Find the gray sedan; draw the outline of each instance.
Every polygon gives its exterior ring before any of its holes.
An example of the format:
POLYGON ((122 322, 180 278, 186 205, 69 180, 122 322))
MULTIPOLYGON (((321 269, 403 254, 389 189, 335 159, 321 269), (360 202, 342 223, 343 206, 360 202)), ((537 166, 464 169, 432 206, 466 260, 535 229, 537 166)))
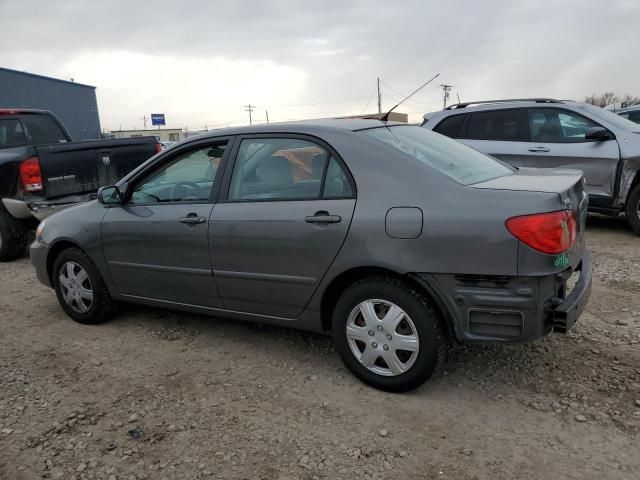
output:
POLYGON ((338 352, 351 372, 369 385, 391 391, 412 390, 430 377, 442 359, 448 342, 527 342, 554 331, 566 332, 583 312, 591 288, 591 261, 583 240, 587 201, 582 174, 573 170, 514 169, 459 143, 416 126, 370 120, 339 120, 278 124, 222 130, 189 139, 155 156, 114 186, 102 188, 97 200, 55 214, 40 225, 30 253, 40 281, 54 288, 63 310, 80 323, 100 323, 113 314, 116 300, 331 333, 338 352), (570 291, 566 281, 573 275, 579 278, 570 291))

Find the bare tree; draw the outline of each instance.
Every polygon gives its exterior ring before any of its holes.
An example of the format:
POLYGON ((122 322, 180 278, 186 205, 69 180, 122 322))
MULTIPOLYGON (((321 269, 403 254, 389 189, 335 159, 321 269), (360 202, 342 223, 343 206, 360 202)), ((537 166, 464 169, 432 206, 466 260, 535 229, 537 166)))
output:
POLYGON ((629 95, 631 94, 626 94, 622 96, 618 96, 613 92, 606 92, 600 95, 595 94, 586 97, 584 101, 590 104, 601 107, 605 107, 612 104, 616 103, 620 103, 622 108, 640 103, 640 97, 629 95))

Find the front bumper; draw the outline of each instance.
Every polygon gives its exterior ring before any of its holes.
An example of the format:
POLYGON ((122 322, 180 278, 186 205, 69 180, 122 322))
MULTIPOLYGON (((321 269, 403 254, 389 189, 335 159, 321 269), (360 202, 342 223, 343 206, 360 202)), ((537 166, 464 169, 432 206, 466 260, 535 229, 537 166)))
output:
POLYGON ((560 274, 519 277, 484 275, 436 274, 413 274, 414 278, 429 290, 450 323, 451 334, 461 343, 497 342, 518 343, 530 342, 552 332, 565 333, 572 328, 584 310, 590 296, 592 281, 592 262, 590 253, 585 249, 576 270, 580 276, 573 289, 567 294, 567 280, 575 271, 566 270, 560 274))
POLYGON ((50 246, 36 239, 30 246, 30 255, 31 261, 35 269, 38 280, 45 285, 51 288, 52 286, 47 267, 47 260, 50 246))

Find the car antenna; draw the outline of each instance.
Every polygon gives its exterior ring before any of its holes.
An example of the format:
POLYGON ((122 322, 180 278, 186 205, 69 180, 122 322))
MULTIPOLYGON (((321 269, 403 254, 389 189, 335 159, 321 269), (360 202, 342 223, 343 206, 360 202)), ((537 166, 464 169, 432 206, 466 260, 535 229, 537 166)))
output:
POLYGON ((384 122, 388 121, 388 116, 389 118, 390 113, 412 96, 426 86, 440 75, 438 72, 437 74, 406 97, 393 107, 381 117, 380 116, 379 120, 384 122))

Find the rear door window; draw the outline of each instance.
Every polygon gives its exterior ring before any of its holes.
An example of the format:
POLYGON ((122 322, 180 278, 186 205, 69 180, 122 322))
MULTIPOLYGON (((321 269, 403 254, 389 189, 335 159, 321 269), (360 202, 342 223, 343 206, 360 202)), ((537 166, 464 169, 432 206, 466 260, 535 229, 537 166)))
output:
POLYGON ((526 114, 526 109, 505 109, 503 110, 487 111, 472 113, 469 120, 465 138, 477 140, 512 141, 528 141, 528 130, 526 114))
POLYGON ((462 128, 465 120, 467 116, 466 114, 459 114, 450 116, 442 120, 433 130, 436 132, 451 138, 460 138, 462 128))

